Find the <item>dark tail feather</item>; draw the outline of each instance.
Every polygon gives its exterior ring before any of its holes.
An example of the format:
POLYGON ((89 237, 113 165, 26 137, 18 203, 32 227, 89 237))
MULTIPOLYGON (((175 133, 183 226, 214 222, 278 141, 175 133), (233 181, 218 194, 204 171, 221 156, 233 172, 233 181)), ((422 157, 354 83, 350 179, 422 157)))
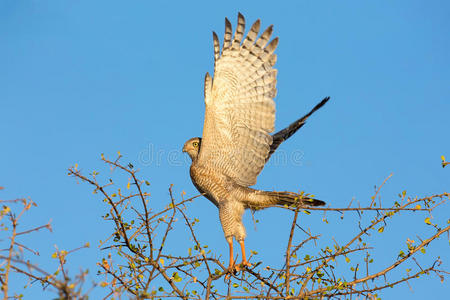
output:
POLYGON ((324 201, 312 198, 298 194, 290 192, 265 192, 266 195, 270 197, 275 204, 281 205, 294 206, 299 204, 301 206, 322 206, 326 204, 324 201))

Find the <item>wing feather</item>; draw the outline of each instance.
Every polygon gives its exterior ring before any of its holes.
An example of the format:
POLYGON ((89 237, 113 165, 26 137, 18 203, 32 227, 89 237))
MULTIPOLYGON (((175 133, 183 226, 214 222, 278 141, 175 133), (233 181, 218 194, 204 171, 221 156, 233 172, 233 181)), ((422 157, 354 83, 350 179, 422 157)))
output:
MULTIPOLYGON (((245 19, 241 13, 238 13, 238 25, 237 25, 232 44, 232 48, 235 50, 239 50, 243 35, 244 35, 245 27, 245 19)), ((235 52, 232 53, 234 54, 239 53, 239 51, 235 52)))
MULTIPOLYGON (((232 30, 232 26, 230 22, 226 17, 225 20, 225 30, 223 46, 223 51, 231 46, 232 30)), ((222 53, 223 55, 223 52, 222 53)))
POLYGON ((245 25, 245 19, 239 12, 238 17, 238 23, 233 39, 231 23, 225 18, 225 32, 221 56, 218 38, 214 35, 215 68, 213 81, 208 76, 205 80, 205 119, 202 144, 198 160, 199 164, 207 164, 244 187, 256 184, 256 178, 263 168, 270 150, 275 119, 275 104, 273 100, 276 94, 276 80, 277 72, 273 67, 276 61, 276 57, 274 53, 278 43, 278 37, 269 42, 273 30, 271 25, 257 38, 260 28, 260 23, 258 19, 252 26, 244 39, 245 25))
POLYGON ((215 62, 219 59, 220 53, 220 44, 219 39, 216 33, 213 30, 213 37, 214 53, 215 62))
POLYGON ((307 119, 315 112, 326 104, 331 97, 325 97, 322 101, 317 104, 311 111, 299 119, 292 123, 287 127, 272 135, 273 141, 272 146, 271 144, 269 155, 266 159, 266 162, 270 157, 280 145, 280 144, 286 140, 290 137, 305 124, 307 119))
POLYGON ((212 79, 208 72, 207 72, 205 76, 204 89, 204 93, 205 103, 208 103, 210 98, 211 98, 212 80, 212 79))
POLYGON ((263 49, 270 39, 271 36, 273 31, 273 25, 270 25, 263 33, 260 37, 255 43, 256 48, 259 49, 263 49))

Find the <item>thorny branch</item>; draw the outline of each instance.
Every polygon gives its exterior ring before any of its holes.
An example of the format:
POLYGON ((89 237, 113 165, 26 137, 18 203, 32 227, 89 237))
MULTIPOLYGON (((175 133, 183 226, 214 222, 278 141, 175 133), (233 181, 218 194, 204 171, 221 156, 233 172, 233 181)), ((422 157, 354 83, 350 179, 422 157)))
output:
MULTIPOLYGON (((169 201, 161 207, 162 200, 150 200, 149 183, 137 176, 138 171, 131 164, 125 165, 119 161, 123 158, 120 154, 116 160, 108 160, 102 154, 102 160, 111 168, 111 175, 124 174, 128 177, 128 182, 122 186, 111 179, 102 184, 96 171, 86 176, 75 167, 69 169, 69 175, 93 186, 94 193, 100 194, 107 206, 104 220, 113 224, 112 230, 100 244, 107 257, 97 264, 99 273, 105 279, 98 285, 109 290, 105 299, 116 299, 126 295, 139 299, 150 298, 217 299, 280 299, 335 298, 342 296, 376 298, 379 291, 412 281, 424 275, 435 274, 442 281, 450 274, 441 268, 440 257, 422 267, 417 256, 417 252, 426 253, 425 249, 440 237, 450 232, 450 226, 432 222, 432 213, 437 207, 448 204, 450 193, 443 193, 425 197, 407 197, 405 192, 390 206, 381 206, 380 191, 391 175, 378 187, 366 206, 350 206, 342 208, 324 207, 282 207, 294 211, 282 266, 267 265, 257 262, 240 274, 230 274, 230 280, 224 280, 227 269, 221 257, 201 241, 197 228, 198 219, 190 217, 187 209, 192 201, 202 195, 183 199, 184 191, 179 201, 174 194, 173 187, 169 188, 169 201), (390 220, 412 212, 422 212, 413 216, 421 219, 424 212, 427 216, 422 224, 435 231, 425 239, 418 238, 419 242, 407 239, 407 250, 401 250, 388 266, 373 270, 373 250, 377 248, 370 239, 374 232, 382 233, 390 224, 390 220), (298 214, 309 214, 313 211, 321 211, 325 214, 339 213, 342 219, 345 212, 357 212, 355 228, 361 228, 356 234, 350 234, 347 242, 331 240, 306 228, 298 214), (175 239, 174 234, 178 229, 188 233, 181 241, 179 233, 175 239), (357 274, 361 265, 364 269, 364 275, 357 274), (351 265, 351 272, 346 271, 342 266, 351 265), (406 272, 400 270, 399 265, 407 265, 406 272)), ((59 262, 56 271, 47 271, 26 259, 25 255, 39 255, 38 251, 23 243, 19 238, 31 234, 38 234, 43 229, 52 230, 50 223, 32 228, 19 228, 19 221, 28 210, 36 204, 32 201, 24 199, 2 200, 3 208, 0 212, 1 228, 10 233, 0 259, 1 270, 0 277, 4 299, 13 298, 10 288, 11 276, 23 276, 28 279, 28 285, 41 284, 43 289, 52 288, 61 299, 87 299, 87 294, 83 289, 87 270, 74 277, 70 276, 66 266, 68 256, 88 245, 69 251, 56 249, 53 257, 59 262), (21 204, 22 208, 17 215, 11 207, 21 204)), ((323 222, 329 223, 324 216, 323 222)))
POLYGON ((129 178, 127 188, 119 187, 111 178, 106 184, 100 184, 97 180, 98 173, 94 172, 89 178, 75 168, 69 168, 69 174, 93 186, 95 192, 100 191, 111 210, 105 220, 111 220, 115 226, 113 233, 114 240, 108 240, 109 246, 103 248, 109 250, 110 264, 100 264, 100 273, 105 276, 104 286, 109 286, 111 290, 108 296, 119 295, 123 292, 146 298, 163 298, 175 296, 185 299, 296 299, 308 297, 331 298, 341 295, 361 295, 365 297, 372 297, 374 292, 413 280, 419 275, 433 273, 438 274, 441 279, 449 274, 438 268, 441 262, 437 261, 430 266, 408 274, 401 279, 380 285, 380 278, 384 278, 400 265, 404 263, 439 237, 450 230, 449 226, 442 228, 426 219, 425 226, 431 225, 437 229, 435 233, 415 247, 411 246, 408 253, 398 257, 389 266, 375 272, 369 267, 370 253, 377 246, 367 245, 370 235, 379 225, 378 232, 382 232, 388 224, 388 220, 398 216, 400 212, 414 212, 431 213, 437 207, 448 203, 449 193, 444 193, 422 198, 411 198, 402 193, 400 202, 395 201, 391 207, 376 205, 375 200, 379 195, 381 188, 390 176, 378 188, 366 207, 361 206, 340 208, 324 207, 294 207, 286 208, 294 211, 294 216, 289 235, 283 266, 262 266, 259 262, 239 275, 231 274, 230 281, 221 282, 225 277, 226 269, 221 258, 200 241, 196 228, 198 220, 189 218, 186 208, 188 204, 201 195, 177 201, 171 185, 169 189, 170 200, 165 207, 159 209, 156 204, 162 201, 150 201, 150 193, 146 191, 147 181, 139 179, 137 175, 138 171, 130 164, 126 166, 120 163, 121 155, 113 162, 102 156, 102 160, 110 166, 112 170, 122 170, 129 178), (314 255, 307 255, 301 260, 298 253, 311 250, 306 242, 313 241, 323 246, 327 243, 320 235, 304 230, 298 223, 298 214, 311 211, 336 212, 343 214, 348 211, 353 211, 358 213, 360 231, 341 246, 335 241, 330 241, 332 245, 323 247, 314 255), (178 247, 168 247, 175 229, 184 228, 189 233, 187 241, 177 241, 178 245, 192 244, 188 249, 188 257, 180 253, 178 247), (352 273, 348 274, 338 266, 338 261, 355 261, 352 273), (366 267, 365 276, 359 278, 357 272, 361 264, 366 267), (301 239, 295 233, 300 228, 308 237, 301 239), (375 215, 361 215, 363 211, 373 211, 375 215), (184 224, 178 223, 179 219, 183 220, 184 224), (346 280, 347 275, 353 279, 346 280), (123 193, 128 190, 129 196, 123 193))
POLYGON ((64 267, 67 255, 84 248, 88 247, 88 245, 70 251, 58 250, 53 254, 53 258, 58 258, 58 266, 56 271, 47 271, 26 259, 24 255, 29 253, 36 257, 40 252, 18 241, 24 236, 32 234, 36 234, 43 229, 52 230, 50 223, 18 232, 20 221, 30 209, 37 204, 31 200, 23 199, 16 199, 14 200, 0 200, 4 207, 0 212, 0 221, 6 216, 11 226, 9 229, 8 224, 4 222, 0 224, 0 230, 9 232, 9 245, 7 249, 7 255, 0 255, 0 266, 5 266, 0 273, 0 281, 2 285, 3 299, 20 298, 20 294, 10 295, 10 277, 23 276, 28 280, 28 286, 35 282, 42 284, 43 289, 50 287, 58 294, 60 299, 87 299, 82 290, 87 272, 83 271, 78 275, 71 279, 64 267), (16 205, 21 206, 20 212, 15 214, 16 205), (29 252, 24 253, 24 249, 29 252))

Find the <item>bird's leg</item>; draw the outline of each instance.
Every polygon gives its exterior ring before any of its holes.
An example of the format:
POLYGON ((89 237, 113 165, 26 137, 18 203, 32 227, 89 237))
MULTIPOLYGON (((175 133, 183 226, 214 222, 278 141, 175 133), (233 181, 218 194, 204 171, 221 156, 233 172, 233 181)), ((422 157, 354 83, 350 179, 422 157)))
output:
POLYGON ((233 248, 233 239, 234 238, 230 237, 226 239, 229 245, 229 254, 230 254, 228 270, 231 272, 233 272, 234 265, 233 248))
POLYGON ((231 274, 235 274, 235 269, 233 253, 233 237, 228 237, 230 238, 226 238, 227 242, 229 245, 229 252, 230 256, 229 261, 229 265, 226 273, 225 280, 229 280, 231 274))
POLYGON ((251 264, 247 261, 246 257, 245 248, 245 243, 243 239, 239 241, 239 243, 241 248, 242 258, 242 263, 238 266, 236 266, 236 270, 239 271, 240 271, 240 266, 244 267, 251 267, 251 264))

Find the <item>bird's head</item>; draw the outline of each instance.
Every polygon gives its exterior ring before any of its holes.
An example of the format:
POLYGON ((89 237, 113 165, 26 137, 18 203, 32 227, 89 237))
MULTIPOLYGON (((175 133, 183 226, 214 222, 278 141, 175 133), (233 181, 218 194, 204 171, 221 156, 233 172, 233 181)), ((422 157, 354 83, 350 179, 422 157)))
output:
POLYGON ((200 150, 201 142, 201 138, 199 137, 194 137, 185 142, 185 143, 182 150, 183 152, 187 152, 190 157, 192 160, 193 161, 197 159, 198 154, 200 150))

